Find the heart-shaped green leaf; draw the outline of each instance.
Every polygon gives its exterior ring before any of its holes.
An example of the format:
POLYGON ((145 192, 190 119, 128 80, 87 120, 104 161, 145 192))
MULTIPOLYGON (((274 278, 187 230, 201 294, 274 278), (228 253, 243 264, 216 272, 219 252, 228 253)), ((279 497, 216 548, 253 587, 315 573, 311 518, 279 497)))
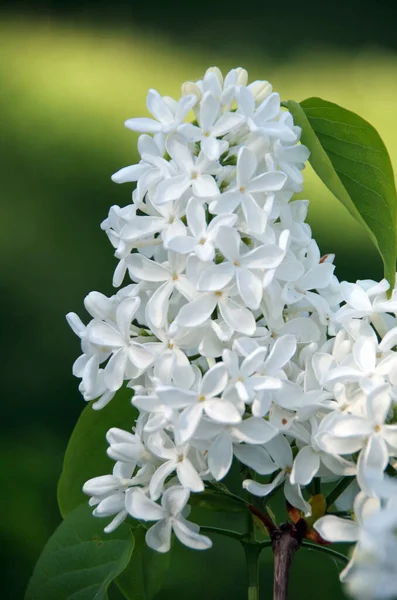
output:
POLYGON ((45 546, 36 566, 25 595, 25 600, 106 600, 108 585, 127 567, 134 545, 134 539, 128 526, 123 524, 114 532, 110 534, 103 533, 103 521, 92 516, 90 507, 86 504, 75 509, 57 529, 45 546))
POLYGON ((300 103, 289 101, 282 103, 293 115, 295 124, 302 128, 301 142, 309 148, 311 154, 309 160, 316 173, 330 190, 349 211, 356 220, 364 226, 380 254, 384 264, 384 274, 393 289, 395 283, 396 261, 396 253, 397 197, 392 166, 387 150, 377 131, 367 122, 356 114, 337 105, 319 98, 309 98, 300 103))
POLYGON ((87 502, 87 496, 83 494, 82 487, 87 480, 94 477, 111 473, 114 463, 106 454, 107 444, 105 434, 112 426, 130 430, 136 420, 137 412, 130 402, 133 394, 132 390, 126 388, 119 391, 109 404, 99 411, 93 410, 91 404, 85 407, 72 433, 66 451, 61 475, 58 486, 58 504, 63 518, 83 502, 87 502))
POLYGON ((172 549, 166 553, 160 553, 153 550, 147 546, 145 540, 146 530, 141 524, 134 529, 135 546, 133 555, 127 567, 116 580, 116 584, 128 600, 152 600, 160 591, 169 568, 172 553, 172 549))

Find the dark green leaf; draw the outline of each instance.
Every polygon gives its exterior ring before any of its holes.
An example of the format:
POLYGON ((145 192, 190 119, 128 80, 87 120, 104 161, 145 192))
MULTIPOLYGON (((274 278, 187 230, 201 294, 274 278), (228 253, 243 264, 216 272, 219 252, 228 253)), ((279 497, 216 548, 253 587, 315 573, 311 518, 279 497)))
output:
POLYGON ((91 508, 87 505, 81 505, 71 513, 57 529, 47 543, 37 563, 26 592, 25 600, 105 600, 107 596, 107 590, 109 585, 128 565, 134 545, 134 539, 128 526, 124 524, 111 534, 103 534, 103 520, 92 517, 91 508))
POLYGON ((189 501, 191 505, 199 508, 203 508, 216 511, 233 512, 243 512, 247 509, 243 500, 239 501, 230 495, 207 489, 197 494, 191 494, 189 501))
POLYGON ((386 148, 377 131, 367 122, 356 114, 333 103, 317 98, 309 98, 300 103, 289 101, 283 103, 293 115, 295 124, 302 127, 302 141, 311 151, 310 162, 315 171, 329 189, 344 205, 356 220, 364 226, 373 242, 378 249, 383 261, 385 276, 394 288, 396 267, 396 236, 397 198, 392 165, 386 148))
POLYGON ((58 487, 58 504, 63 518, 83 502, 87 502, 87 498, 82 491, 82 487, 87 480, 94 477, 111 473, 114 463, 106 454, 107 445, 106 438, 106 432, 112 427, 116 427, 131 430, 138 412, 132 406, 130 401, 133 394, 131 389, 124 389, 119 391, 109 404, 99 411, 93 410, 90 403, 83 411, 70 438, 64 459, 63 468, 58 487))
POLYGON ((172 550, 166 553, 159 553, 152 550, 146 545, 145 540, 146 529, 141 525, 134 529, 135 547, 130 561, 127 567, 116 580, 116 584, 128 600, 152 600, 159 592, 169 568, 172 550))

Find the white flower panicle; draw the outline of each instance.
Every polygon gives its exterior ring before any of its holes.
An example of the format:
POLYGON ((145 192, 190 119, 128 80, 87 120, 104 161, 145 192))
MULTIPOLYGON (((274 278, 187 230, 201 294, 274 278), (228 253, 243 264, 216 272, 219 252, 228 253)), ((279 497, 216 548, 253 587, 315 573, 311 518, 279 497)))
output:
POLYGON ((208 482, 223 480, 235 458, 253 473, 242 484, 252 495, 265 496, 282 484, 287 501, 308 516, 311 510, 306 489, 315 476, 328 483, 344 475, 355 476, 354 521, 326 515, 315 525, 323 538, 333 541, 359 540, 350 565, 342 575, 356 597, 389 598, 397 593, 396 571, 387 566, 397 550, 396 515, 397 491, 383 473, 393 471, 397 452, 397 427, 395 416, 397 396, 397 291, 387 297, 387 281, 339 282, 334 274, 333 255, 322 257, 306 220, 308 201, 291 199, 294 193, 303 190, 302 170, 310 152, 299 141, 301 132, 267 81, 248 82, 247 71, 238 67, 223 77, 218 68, 210 68, 201 81, 184 83, 179 101, 149 90, 146 106, 153 117, 128 119, 125 126, 141 134, 138 140, 139 163, 121 169, 111 177, 116 183, 135 182, 131 204, 122 208, 114 205, 102 225, 113 245, 118 262, 112 282, 121 289, 109 298, 98 292, 89 293, 84 304, 92 319, 86 327, 74 313, 68 315, 69 324, 81 339, 82 353, 72 370, 81 380, 80 391, 96 410, 104 407, 125 383, 134 391, 132 402, 140 414, 131 431, 112 429, 108 432, 109 456, 116 461, 113 473, 87 481, 84 487, 96 516, 114 518, 105 530, 112 531, 128 516, 155 523, 147 531, 147 545, 162 553, 169 550, 172 531, 184 545, 200 550, 212 544, 187 517, 190 494, 200 493, 208 482), (376 586, 370 574, 382 571, 390 593, 376 586))

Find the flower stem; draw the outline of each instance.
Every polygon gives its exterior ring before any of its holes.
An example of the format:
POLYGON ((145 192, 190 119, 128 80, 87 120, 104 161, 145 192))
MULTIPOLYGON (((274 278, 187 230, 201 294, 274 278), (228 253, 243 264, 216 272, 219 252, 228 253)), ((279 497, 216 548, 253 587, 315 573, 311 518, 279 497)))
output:
POLYGON ((346 565, 349 561, 348 557, 332 549, 328 546, 321 545, 312 543, 305 540, 301 542, 302 547, 305 547, 311 550, 315 550, 316 551, 325 553, 333 557, 342 562, 346 565))
POLYGON ((200 526, 200 531, 204 533, 221 535, 227 537, 240 541, 244 538, 244 534, 230 530, 223 529, 215 527, 209 526, 200 526))
POLYGON ((334 504, 334 503, 353 480, 353 476, 347 476, 342 478, 341 478, 334 488, 331 491, 326 498, 326 504, 328 508, 334 504))
POLYGON ((291 562, 294 555, 298 549, 301 542, 295 535, 288 523, 285 527, 280 526, 279 531, 272 536, 272 545, 274 556, 274 575, 273 600, 287 600, 289 577, 291 562))
POLYGON ((243 543, 247 568, 247 573, 248 585, 247 596, 248 600, 259 600, 259 558, 262 548, 257 544, 247 542, 249 543, 243 543))

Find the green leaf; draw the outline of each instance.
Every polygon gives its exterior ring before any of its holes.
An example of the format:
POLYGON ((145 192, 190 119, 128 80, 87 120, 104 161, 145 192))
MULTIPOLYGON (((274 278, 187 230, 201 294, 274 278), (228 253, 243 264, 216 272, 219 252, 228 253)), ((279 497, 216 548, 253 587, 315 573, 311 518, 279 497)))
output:
POLYGON ((191 494, 189 500, 189 504, 196 507, 215 511, 234 512, 243 512, 247 510, 246 506, 242 498, 240 501, 232 495, 230 495, 207 489, 197 494, 191 494))
POLYGON ((170 565, 172 549, 166 553, 162 553, 156 552, 148 547, 145 542, 146 529, 141 524, 134 529, 135 546, 133 554, 127 567, 115 581, 120 590, 128 600, 152 600, 159 592, 162 586, 170 565))
POLYGON ((83 502, 87 502, 87 497, 82 491, 82 487, 88 479, 98 476, 111 473, 114 463, 106 454, 108 445, 106 441, 106 432, 112 427, 116 427, 131 430, 137 416, 137 411, 131 404, 132 390, 125 388, 118 392, 108 405, 98 411, 92 409, 91 403, 83 411, 70 438, 64 459, 63 468, 58 486, 58 502, 61 514, 64 518, 74 509, 83 502))
POLYGON ((107 590, 109 585, 128 565, 134 545, 134 539, 128 526, 124 524, 111 534, 103 534, 103 521, 92 516, 91 509, 88 505, 81 505, 71 513, 57 529, 47 543, 36 565, 25 595, 25 600, 105 600, 107 596, 107 590))
POLYGON ((309 98, 300 103, 289 101, 282 103, 293 115, 295 124, 302 128, 301 142, 309 148, 311 155, 309 160, 315 172, 358 222, 364 226, 380 254, 384 264, 384 274, 393 289, 395 283, 396 261, 396 245, 397 199, 393 170, 387 150, 377 131, 367 122, 356 114, 333 103, 317 98, 309 98))

